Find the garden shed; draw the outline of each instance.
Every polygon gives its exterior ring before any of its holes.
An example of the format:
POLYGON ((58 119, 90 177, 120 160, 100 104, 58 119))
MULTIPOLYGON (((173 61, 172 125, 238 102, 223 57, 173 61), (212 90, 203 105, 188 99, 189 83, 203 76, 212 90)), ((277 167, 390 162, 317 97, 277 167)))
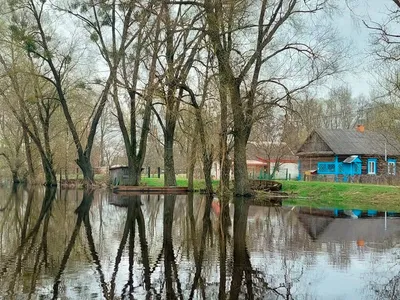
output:
POLYGON ((129 171, 128 166, 120 165, 114 165, 109 168, 111 184, 115 186, 116 185, 128 185, 129 181, 129 171))

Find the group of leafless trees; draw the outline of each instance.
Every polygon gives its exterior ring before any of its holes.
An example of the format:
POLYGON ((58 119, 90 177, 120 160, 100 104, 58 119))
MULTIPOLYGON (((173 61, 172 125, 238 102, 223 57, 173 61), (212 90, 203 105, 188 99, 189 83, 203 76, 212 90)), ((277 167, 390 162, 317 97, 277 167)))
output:
MULTIPOLYGON (((94 166, 110 165, 121 144, 131 176, 131 184, 138 185, 146 153, 157 150, 162 153, 165 185, 176 185, 175 154, 179 140, 181 145, 178 151, 185 152, 189 177, 193 175, 196 158, 200 158, 208 189, 211 189, 211 165, 216 160, 221 167, 221 191, 228 190, 230 169, 233 165, 235 194, 244 195, 249 192, 246 163, 246 147, 254 127, 279 119, 279 138, 303 129, 297 124, 299 116, 307 131, 316 125, 313 114, 327 126, 350 127, 355 116, 348 115, 351 93, 349 89, 337 89, 323 105, 309 97, 308 91, 344 69, 346 53, 340 38, 327 22, 335 8, 329 0, 274 0, 246 1, 198 0, 194 1, 114 0, 56 1, 36 0, 2 0, 0 52, 1 152, 16 181, 24 177, 32 183, 44 181, 45 185, 57 185, 56 172, 61 169, 68 170, 76 163, 83 174, 85 185, 90 186, 94 183, 94 166), (323 118, 320 109, 333 118, 323 118)), ((397 52, 394 42, 382 38, 375 45, 382 45, 385 53, 397 52)), ((373 28, 390 37, 397 38, 382 28, 373 28)), ((300 138, 288 135, 287 140, 300 138)))

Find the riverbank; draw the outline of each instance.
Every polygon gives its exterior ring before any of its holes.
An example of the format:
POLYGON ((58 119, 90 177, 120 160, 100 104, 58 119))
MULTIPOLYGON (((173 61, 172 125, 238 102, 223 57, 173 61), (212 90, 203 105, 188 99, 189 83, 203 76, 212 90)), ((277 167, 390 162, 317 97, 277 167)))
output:
MULTIPOLYGON (((141 180, 141 184, 152 187, 157 187, 164 186, 164 178, 154 178, 142 177, 141 180)), ((194 180, 194 185, 193 187, 195 191, 197 191, 205 189, 205 181, 203 180, 196 180, 198 179, 194 180)), ((180 187, 186 187, 188 186, 188 182, 187 178, 183 177, 178 177, 176 178, 177 186, 180 187)), ((213 183, 213 190, 217 190, 219 184, 219 180, 213 180, 212 185, 213 183)))
MULTIPOLYGON (((283 181, 279 181, 284 185, 282 191, 288 194, 290 198, 284 200, 284 205, 290 205, 316 207, 325 207, 347 209, 375 209, 393 211, 400 211, 400 187, 396 186, 382 186, 366 184, 337 183, 325 182, 284 181, 283 181)), ((150 186, 164 186, 163 178, 146 178, 142 177, 142 184, 150 186)), ((205 188, 204 180, 194 180, 194 189, 199 190, 205 188)), ((187 179, 177 177, 177 186, 187 186, 187 179)), ((219 180, 213 180, 213 186, 216 191, 218 187, 219 180)), ((265 194, 261 195, 264 199, 265 194)))
POLYGON ((327 207, 349 209, 355 208, 362 209, 372 209, 400 211, 400 187, 396 186, 383 186, 363 184, 340 183, 322 182, 283 181, 283 191, 294 196, 289 200, 285 200, 284 205, 295 205, 315 207, 327 207))

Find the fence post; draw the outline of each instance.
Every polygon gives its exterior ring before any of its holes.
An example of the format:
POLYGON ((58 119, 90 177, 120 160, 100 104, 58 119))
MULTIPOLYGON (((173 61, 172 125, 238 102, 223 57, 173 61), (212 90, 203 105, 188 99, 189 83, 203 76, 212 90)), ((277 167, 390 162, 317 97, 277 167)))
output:
POLYGON ((152 177, 151 176, 151 170, 149 165, 148 170, 148 178, 152 177))
POLYGON ((161 176, 161 169, 159 166, 157 172, 158 170, 158 178, 162 177, 161 176))

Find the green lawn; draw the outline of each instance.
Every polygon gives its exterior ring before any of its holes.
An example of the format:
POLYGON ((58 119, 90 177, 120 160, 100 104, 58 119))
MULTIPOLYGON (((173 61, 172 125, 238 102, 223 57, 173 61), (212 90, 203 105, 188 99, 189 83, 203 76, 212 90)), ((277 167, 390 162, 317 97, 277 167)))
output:
MULTIPOLYGON (((163 177, 159 178, 154 178, 142 177, 141 182, 141 184, 149 186, 164 186, 164 179, 163 177)), ((177 186, 181 186, 186 187, 188 186, 188 181, 185 177, 179 176, 177 176, 176 180, 177 182, 177 186)), ((205 184, 204 180, 194 180, 194 190, 206 189, 205 188, 205 184)), ((219 182, 218 180, 213 180, 213 186, 214 190, 216 190, 218 186, 219 182)))
POLYGON ((337 183, 323 182, 283 181, 283 191, 289 193, 293 193, 294 200, 285 201, 285 204, 300 205, 316 207, 354 208, 365 209, 393 210, 400 211, 400 187, 394 186, 383 186, 363 184, 337 183))
MULTIPOLYGON (((292 199, 283 201, 285 205, 294 205, 316 207, 326 207, 348 209, 356 208, 361 209, 374 209, 381 210, 400 211, 400 187, 394 186, 382 186, 366 184, 337 183, 325 182, 284 181, 283 181, 279 181, 283 183, 283 191, 293 195, 292 199)), ((164 180, 163 176, 161 178, 151 177, 153 178, 142 177, 142 184, 150 186, 164 186, 164 180)), ((204 180, 194 180, 194 190, 205 189, 205 185, 204 180)), ((177 186, 188 186, 187 179, 183 176, 177 176, 177 186)), ((214 179, 213 184, 214 190, 217 190, 219 181, 214 179)))

